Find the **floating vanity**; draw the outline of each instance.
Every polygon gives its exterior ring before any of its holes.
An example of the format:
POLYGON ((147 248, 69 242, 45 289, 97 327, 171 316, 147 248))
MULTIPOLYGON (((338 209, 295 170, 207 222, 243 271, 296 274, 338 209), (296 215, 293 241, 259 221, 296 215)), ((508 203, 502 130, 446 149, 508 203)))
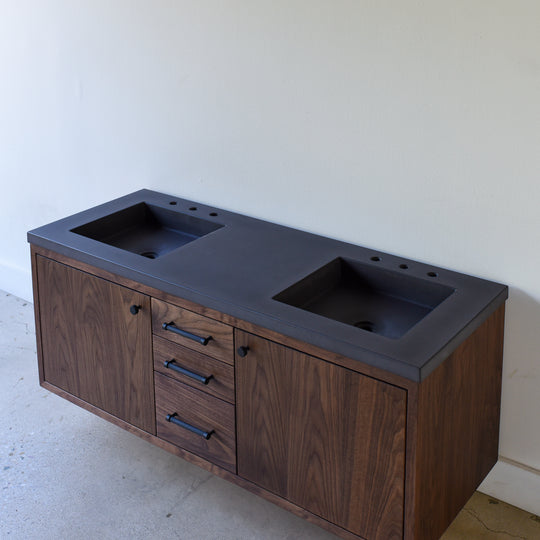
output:
POLYGON ((346 539, 438 539, 497 461, 506 286, 151 191, 145 189, 28 232, 31 245, 40 385, 105 419, 346 539))

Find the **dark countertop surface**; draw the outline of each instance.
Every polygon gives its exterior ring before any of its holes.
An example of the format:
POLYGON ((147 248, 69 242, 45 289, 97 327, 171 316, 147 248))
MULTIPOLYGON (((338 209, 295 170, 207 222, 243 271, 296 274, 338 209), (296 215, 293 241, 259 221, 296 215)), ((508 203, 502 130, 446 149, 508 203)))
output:
POLYGON ((131 194, 28 232, 29 242, 214 309, 415 381, 421 381, 508 298, 508 288, 504 285, 271 223, 148 190, 141 190, 131 194), (329 262, 339 257, 351 259, 386 271, 399 272, 450 287, 455 291, 400 338, 393 339, 369 332, 275 300, 274 296, 329 262), (150 259, 74 233, 72 229, 141 202, 145 202, 184 214, 199 217, 224 226, 157 259, 150 259), (437 273, 435 277, 428 276, 428 272, 437 273), (408 269, 399 269, 405 263, 408 269), (380 261, 371 260, 375 255, 380 261))

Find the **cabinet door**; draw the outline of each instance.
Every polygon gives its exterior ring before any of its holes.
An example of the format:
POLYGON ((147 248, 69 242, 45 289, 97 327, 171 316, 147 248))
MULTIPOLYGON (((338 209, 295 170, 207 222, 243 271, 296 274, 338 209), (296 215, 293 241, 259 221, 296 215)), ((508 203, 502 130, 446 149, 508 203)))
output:
POLYGON ((239 475, 342 527, 368 539, 402 538, 404 491, 406 394, 404 390, 238 330, 235 344, 249 348, 246 356, 236 358, 237 390, 237 462, 239 475))
POLYGON ((44 380, 119 418, 148 432, 155 433, 153 374, 151 340, 150 297, 43 257, 36 256, 44 380), (137 314, 132 314, 129 309, 132 305, 141 307, 137 314))

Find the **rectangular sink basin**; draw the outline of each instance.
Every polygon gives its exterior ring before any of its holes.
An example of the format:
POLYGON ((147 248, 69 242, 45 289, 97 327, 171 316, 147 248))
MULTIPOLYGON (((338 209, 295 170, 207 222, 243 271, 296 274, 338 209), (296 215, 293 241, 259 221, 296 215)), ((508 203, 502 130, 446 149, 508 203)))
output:
POLYGON ((400 338, 454 292, 453 288, 429 280, 434 278, 418 278, 399 271, 394 271, 348 259, 336 258, 330 262, 273 297, 274 300, 353 326, 363 331, 375 333, 391 339, 400 338))
POLYGON ((143 202, 70 230, 75 233, 92 239, 151 259, 155 259, 206 235, 224 226, 222 225, 143 202))

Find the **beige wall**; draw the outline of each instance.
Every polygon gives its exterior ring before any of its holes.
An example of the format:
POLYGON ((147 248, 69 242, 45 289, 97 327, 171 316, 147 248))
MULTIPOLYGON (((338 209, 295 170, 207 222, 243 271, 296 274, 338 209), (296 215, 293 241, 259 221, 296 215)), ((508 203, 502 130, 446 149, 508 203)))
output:
POLYGON ((540 470, 540 3, 536 1, 327 1, 188 1, 21 0, 0 2, 0 178, 2 189, 0 220, 0 288, 30 297, 29 264, 26 230, 144 186, 509 284, 500 453, 507 458, 540 470))

